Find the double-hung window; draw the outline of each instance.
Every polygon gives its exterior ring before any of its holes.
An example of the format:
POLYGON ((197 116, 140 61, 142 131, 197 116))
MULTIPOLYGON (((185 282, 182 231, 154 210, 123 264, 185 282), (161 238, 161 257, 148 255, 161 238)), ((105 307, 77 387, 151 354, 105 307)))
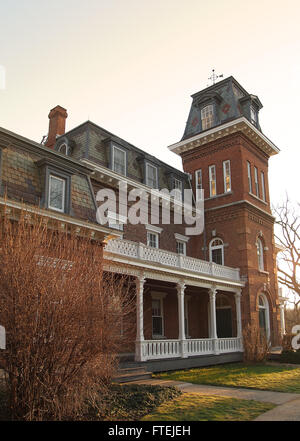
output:
POLYGON ((66 189, 66 180, 63 178, 50 174, 49 179, 49 185, 48 204, 48 208, 61 212, 65 212, 66 189))
POLYGON ((202 130, 205 130, 211 128, 213 125, 214 118, 213 105, 207 105, 201 109, 201 116, 202 126, 202 130))
POLYGON ((161 298, 152 298, 152 335, 155 337, 162 337, 164 332, 163 327, 163 304, 162 306, 163 299, 161 298))
POLYGON ((223 167, 224 185, 224 193, 230 192, 231 190, 231 175, 230 164, 230 160, 227 160, 223 162, 223 167))
POLYGON ((112 145, 112 170, 120 174, 125 175, 126 175, 126 151, 120 148, 115 145, 112 145))
POLYGON ((255 193, 258 198, 259 196, 259 189, 258 176, 258 172, 257 167, 254 167, 254 175, 255 189, 255 193))
POLYGON ((211 165, 209 168, 209 175, 210 193, 210 197, 216 196, 217 192, 216 187, 216 169, 215 165, 211 165))
POLYGON ((186 243, 182 241, 177 240, 176 243, 176 252, 181 255, 186 255, 186 243))
POLYGON ((149 246, 155 248, 159 248, 159 237, 158 233, 156 233, 148 231, 147 234, 147 246, 149 246))
POLYGON ((158 188, 158 172, 157 167, 153 166, 152 164, 146 163, 146 185, 147 185, 152 188, 158 188))

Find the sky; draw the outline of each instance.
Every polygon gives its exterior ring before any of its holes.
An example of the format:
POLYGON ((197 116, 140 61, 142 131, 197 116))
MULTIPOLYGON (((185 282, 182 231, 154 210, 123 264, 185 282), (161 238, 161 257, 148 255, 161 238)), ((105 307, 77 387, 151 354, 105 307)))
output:
POLYGON ((278 205, 287 192, 291 199, 298 200, 300 155, 298 129, 299 125, 300 81, 300 0, 254 0, 247 2, 232 0, 215 0, 211 2, 200 0, 79 0, 3 0, 0 4, 0 126, 38 142, 48 133, 48 111, 59 104, 68 110, 67 131, 88 119, 175 167, 181 169, 181 159, 166 147, 181 139, 192 100, 190 95, 208 86, 212 69, 226 77, 232 75, 250 93, 258 95, 264 106, 260 113, 260 122, 263 132, 281 150, 280 154, 270 159, 270 190, 272 203, 278 205))

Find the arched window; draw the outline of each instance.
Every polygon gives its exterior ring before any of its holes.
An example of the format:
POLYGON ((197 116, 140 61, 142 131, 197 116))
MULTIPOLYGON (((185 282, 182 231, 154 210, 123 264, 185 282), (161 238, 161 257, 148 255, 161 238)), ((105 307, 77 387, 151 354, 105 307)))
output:
POLYGON ((264 249, 262 240, 259 237, 257 240, 256 246, 257 245, 258 264, 258 267, 260 271, 263 271, 264 269, 264 249))
POLYGON ((214 238, 210 243, 209 247, 209 251, 210 261, 221 265, 224 265, 224 245, 222 240, 218 238, 214 238))
POLYGON ((261 330, 266 336, 267 340, 269 340, 270 336, 270 329, 269 308, 269 304, 267 299, 265 295, 264 294, 260 294, 258 299, 259 317, 259 325, 261 330))
POLYGON ((71 151, 69 147, 66 143, 62 143, 58 148, 58 152, 59 152, 68 156, 70 155, 71 151))

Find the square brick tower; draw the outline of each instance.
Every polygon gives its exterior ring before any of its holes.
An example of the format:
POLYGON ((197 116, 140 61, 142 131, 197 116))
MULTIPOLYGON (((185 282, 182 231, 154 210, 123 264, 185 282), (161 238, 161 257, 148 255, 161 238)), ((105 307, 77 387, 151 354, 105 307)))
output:
POLYGON ((191 181, 196 198, 198 189, 204 189, 205 207, 205 230, 202 235, 191 238, 194 256, 232 267, 239 267, 241 276, 246 283, 242 293, 242 309, 243 327, 248 323, 259 325, 266 333, 273 345, 279 344, 280 320, 276 266, 276 253, 273 234, 274 218, 271 213, 268 183, 268 163, 269 157, 278 153, 279 149, 262 133, 259 121, 259 111, 263 107, 258 97, 247 92, 233 77, 229 77, 193 95, 193 99, 184 134, 181 141, 170 146, 170 150, 180 155, 182 159, 184 171, 191 175, 191 181))

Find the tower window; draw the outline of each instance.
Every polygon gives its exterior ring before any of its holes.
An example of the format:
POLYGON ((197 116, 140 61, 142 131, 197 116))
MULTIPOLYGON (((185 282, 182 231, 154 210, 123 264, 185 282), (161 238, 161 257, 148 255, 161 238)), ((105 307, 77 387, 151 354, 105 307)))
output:
POLYGON ((258 267, 260 271, 263 271, 264 269, 264 250, 262 240, 258 238, 257 241, 257 249, 258 263, 258 267))
POLYGON ((257 112, 255 108, 253 107, 255 106, 250 106, 250 116, 251 122, 255 125, 257 125, 257 112))
POLYGON ((209 167, 209 175, 210 193, 210 197, 216 196, 217 192, 216 187, 216 169, 215 165, 213 165, 209 167))
POLYGON ((224 184, 224 193, 226 193, 231 191, 231 176, 230 165, 230 161, 228 160, 223 162, 223 166, 224 184))
POLYGON ((210 242, 209 249, 210 261, 221 265, 224 265, 224 245, 222 240, 217 238, 215 238, 210 242))
POLYGON ((265 188, 264 172, 261 172, 261 185, 262 197, 263 201, 266 201, 265 188))
POLYGON ((248 180, 249 192, 252 193, 252 184, 251 169, 251 165, 249 161, 247 161, 247 166, 248 180))
POLYGON ((269 304, 267 299, 265 295, 264 294, 260 294, 258 299, 259 319, 259 326, 261 331, 265 336, 269 341, 270 335, 270 329, 269 308, 269 304))
POLYGON ((213 109, 213 105, 209 105, 202 108, 201 112, 202 130, 205 130, 211 128, 213 125, 214 116, 213 109))
POLYGON ((202 183, 202 170, 200 169, 195 171, 195 182, 196 196, 196 200, 199 200, 200 198, 200 192, 197 190, 201 190, 203 188, 202 183))
POLYGON ((254 173, 255 189, 255 193, 258 198, 259 196, 259 190, 258 175, 258 171, 256 167, 254 167, 254 173))

